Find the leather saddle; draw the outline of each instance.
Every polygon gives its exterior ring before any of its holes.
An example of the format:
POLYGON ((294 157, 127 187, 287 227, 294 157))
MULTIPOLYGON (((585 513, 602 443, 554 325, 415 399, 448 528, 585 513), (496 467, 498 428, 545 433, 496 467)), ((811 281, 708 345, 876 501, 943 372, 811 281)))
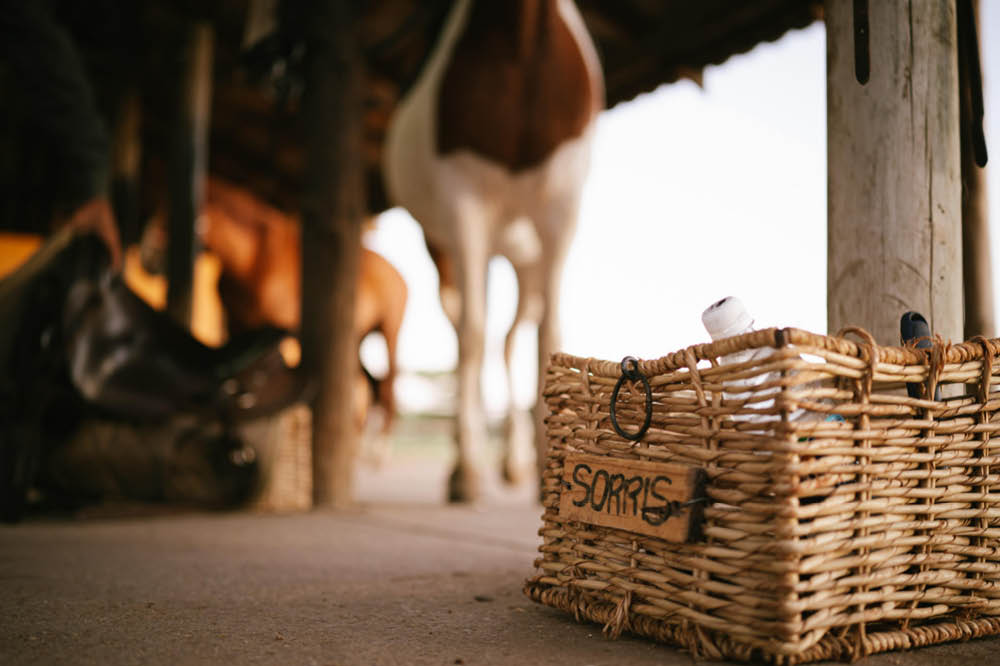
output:
POLYGON ((284 364, 277 347, 287 333, 273 327, 243 334, 220 348, 204 346, 168 316, 148 306, 108 269, 108 252, 98 237, 67 230, 54 234, 24 265, 0 283, 0 350, 0 511, 6 519, 17 519, 44 458, 85 418, 109 419, 141 425, 164 423, 181 417, 203 423, 227 426, 268 415, 306 398, 307 387, 300 374, 284 364))

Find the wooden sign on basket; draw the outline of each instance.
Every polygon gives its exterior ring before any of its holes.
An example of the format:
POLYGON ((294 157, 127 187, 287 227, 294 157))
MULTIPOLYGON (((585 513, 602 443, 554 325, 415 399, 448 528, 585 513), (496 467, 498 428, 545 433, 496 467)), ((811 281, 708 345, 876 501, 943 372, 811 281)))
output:
POLYGON ((698 539, 703 515, 705 474, 703 469, 686 465, 614 458, 581 454, 569 454, 565 460, 558 516, 564 519, 619 529, 651 536, 674 542, 683 542, 698 539))

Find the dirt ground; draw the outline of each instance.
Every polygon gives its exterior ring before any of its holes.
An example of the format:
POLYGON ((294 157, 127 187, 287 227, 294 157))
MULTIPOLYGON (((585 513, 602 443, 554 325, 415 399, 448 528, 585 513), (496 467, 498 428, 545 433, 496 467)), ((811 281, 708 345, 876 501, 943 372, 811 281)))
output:
MULTIPOLYGON (((448 507, 441 502, 447 463, 439 442, 395 454, 383 468, 361 467, 358 477, 359 508, 349 511, 278 515, 161 511, 120 507, 90 510, 74 517, 36 518, 0 531, 0 664, 274 664, 359 665, 544 664, 581 666, 622 664, 676 666, 696 663, 687 653, 640 639, 605 640, 598 625, 579 624, 565 614, 533 603, 520 592, 524 579, 533 572, 541 508, 530 499, 530 490, 510 491, 495 486, 482 506, 448 507)), ((1000 664, 1000 639, 981 640, 876 656, 858 663, 872 666, 1000 664)))

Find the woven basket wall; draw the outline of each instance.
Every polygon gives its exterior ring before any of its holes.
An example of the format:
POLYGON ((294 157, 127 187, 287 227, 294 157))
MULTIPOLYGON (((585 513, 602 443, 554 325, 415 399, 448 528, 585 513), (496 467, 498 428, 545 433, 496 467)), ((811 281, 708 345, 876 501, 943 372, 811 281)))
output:
POLYGON ((312 506, 312 421, 310 408, 303 404, 296 404, 277 413, 256 420, 242 426, 241 433, 258 452, 261 475, 260 483, 249 505, 250 509, 265 512, 289 512, 309 510, 312 506))
MULTIPOLYGON (((823 336, 796 329, 769 329, 686 349, 638 365, 654 393, 651 427, 638 443, 618 436, 609 421, 610 394, 622 373, 620 363, 555 355, 544 378, 549 452, 544 476, 543 546, 524 591, 533 599, 603 625, 612 638, 625 631, 681 646, 704 658, 760 659, 786 664, 828 659, 854 659, 870 653, 1000 633, 1000 439, 994 439, 994 414, 1000 407, 999 341, 980 339, 952 346, 939 341, 929 350, 877 346, 865 332, 853 329, 849 338, 823 336), (564 458, 571 453, 690 464, 708 472, 701 538, 678 544, 622 530, 560 519, 559 508, 564 458), (757 389, 777 391, 771 405, 723 395, 723 384, 768 373, 772 379, 757 389), (740 365, 718 364, 720 355, 761 347, 774 348, 769 357, 740 365), (920 383, 923 397, 941 388, 941 401, 909 398, 905 383, 920 383), (769 415, 765 423, 739 420, 748 413, 769 415)), ((616 403, 619 424, 633 433, 644 418, 644 392, 626 381, 616 403)))

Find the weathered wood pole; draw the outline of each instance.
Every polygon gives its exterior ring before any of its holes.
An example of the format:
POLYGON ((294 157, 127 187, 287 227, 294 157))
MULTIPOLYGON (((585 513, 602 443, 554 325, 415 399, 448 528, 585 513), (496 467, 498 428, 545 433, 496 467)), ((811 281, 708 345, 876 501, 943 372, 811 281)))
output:
POLYGON ((118 105, 115 123, 112 147, 112 169, 111 192, 113 207, 124 247, 139 242, 141 231, 140 226, 139 199, 140 173, 142 153, 141 118, 141 108, 139 92, 131 89, 124 93, 118 105))
POLYGON ((925 0, 909 3, 900 2, 827 0, 825 6, 827 41, 828 172, 828 329, 835 333, 846 325, 859 325, 869 330, 880 344, 899 344, 899 318, 906 310, 917 310, 927 318, 934 332, 957 342, 963 339, 962 253, 958 86, 955 0, 925 0), (855 10, 866 7, 868 30, 854 30, 865 22, 855 10))
POLYGON ((167 176, 168 199, 167 296, 167 311, 178 321, 190 326, 194 274, 194 263, 197 250, 195 238, 195 221, 203 199, 205 174, 208 160, 208 133, 210 121, 214 39, 212 27, 206 23, 197 23, 190 29, 186 46, 178 112, 173 129, 167 176))
POLYGON ((974 162, 970 151, 962 150, 962 218, 965 309, 964 334, 966 339, 979 335, 991 337, 996 335, 991 261, 988 201, 985 169, 978 167, 974 162))
POLYGON ((313 499, 316 506, 343 506, 353 502, 353 475, 358 439, 352 420, 352 387, 359 365, 357 341, 354 337, 354 311, 363 211, 362 132, 363 62, 356 36, 351 0, 318 0, 309 5, 310 16, 306 22, 306 78, 301 117, 306 153, 306 168, 302 209, 302 309, 301 334, 303 371, 309 374, 317 389, 313 402, 313 499))
POLYGON ((279 0, 248 0, 246 7, 246 16, 241 47, 245 49, 252 46, 260 39, 264 37, 277 27, 276 13, 279 0))
POLYGON ((965 25, 964 38, 967 42, 962 44, 966 57, 959 56, 960 101, 963 258, 965 315, 963 336, 967 339, 979 335, 993 337, 996 333, 993 294, 993 283, 988 216, 988 201, 985 169, 976 163, 973 134, 983 127, 981 97, 978 101, 974 98, 982 92, 982 77, 979 67, 981 56, 976 30, 979 2, 975 0, 958 0, 959 36, 963 36, 963 20, 965 25), (962 15, 967 10, 971 15, 962 15))

